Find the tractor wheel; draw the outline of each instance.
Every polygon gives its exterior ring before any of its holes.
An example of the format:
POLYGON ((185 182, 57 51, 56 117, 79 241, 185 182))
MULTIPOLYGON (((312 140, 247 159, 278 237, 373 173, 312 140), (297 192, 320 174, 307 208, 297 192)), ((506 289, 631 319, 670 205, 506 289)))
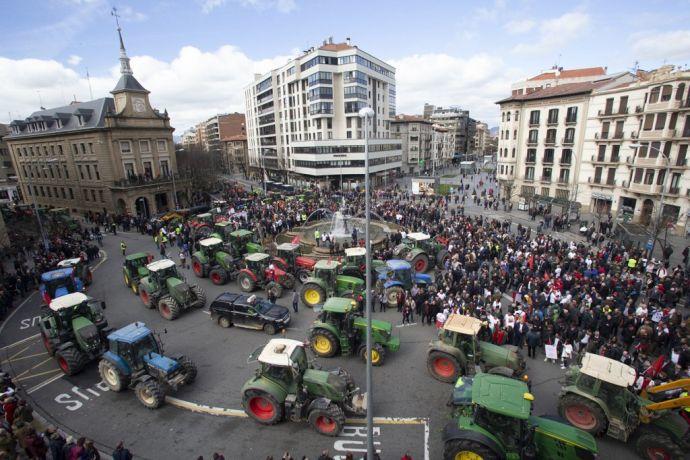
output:
POLYGON ((277 299, 281 298, 283 293, 283 286, 275 282, 270 282, 266 285, 266 289, 267 295, 269 292, 273 292, 276 298, 277 299))
MULTIPOLYGON (((380 366, 384 364, 386 353, 386 351, 384 347, 377 343, 372 345, 371 356, 372 354, 372 366, 380 366)), ((367 361, 366 350, 366 346, 362 346, 360 352, 360 356, 365 362, 367 361)))
POLYGON ((76 374, 82 370, 86 364, 86 356, 75 347, 70 347, 65 349, 56 351, 55 356, 62 371, 67 375, 71 376, 76 374))
POLYGON ((139 285, 139 295, 143 303, 147 308, 151 309, 155 307, 156 306, 156 302, 155 301, 147 290, 141 282, 139 285))
POLYGON ((127 388, 129 384, 129 380, 128 376, 123 375, 116 365, 109 361, 102 359, 99 363, 98 367, 101 378, 108 386, 111 391, 115 392, 119 392, 127 388))
POLYGON ((209 272, 209 277, 214 285, 224 285, 227 281, 227 273, 224 269, 220 267, 216 267, 209 272))
POLYGON ((686 458, 682 448, 677 444, 666 434, 660 431, 649 430, 640 435, 636 442, 636 449, 641 458, 648 460, 680 460, 686 458))
POLYGON ((460 364, 456 358, 446 353, 438 351, 432 351, 428 354, 427 361, 427 368, 432 377, 440 381, 448 383, 454 383, 460 374, 460 364))
POLYGON ((448 251, 444 249, 442 249, 437 253, 436 258, 436 266, 443 269, 445 265, 446 260, 450 257, 448 251))
POLYGON ((333 356, 338 352, 339 342, 336 336, 326 329, 315 329, 310 335, 310 339, 311 347, 315 354, 321 357, 328 358, 333 356))
POLYGON ((191 284, 190 288, 194 293, 194 297, 196 297, 196 301, 194 302, 193 306, 197 308, 204 308, 206 305, 206 294, 200 287, 195 284, 191 284))
POLYGON ((256 283, 248 273, 243 272, 238 275, 237 281, 242 291, 246 292, 250 292, 254 291, 256 287, 256 283))
POLYGON ((224 316, 220 316, 218 319, 218 324, 223 328, 228 328, 232 326, 232 322, 231 321, 228 317, 224 316))
POLYGON ((285 273, 284 278, 280 280, 280 282, 281 286, 287 289, 291 289, 295 286, 296 282, 294 275, 290 273, 285 273))
POLYGON ((303 284, 307 281, 310 276, 310 275, 309 271, 303 269, 297 271, 296 276, 300 283, 303 284))
POLYGON ((268 335, 275 335, 276 333, 276 329, 274 325, 270 323, 266 323, 263 328, 264 332, 268 335))
POLYGON ((308 307, 312 308, 326 301, 326 292, 318 284, 314 283, 308 283, 305 285, 303 285, 301 292, 301 299, 303 304, 308 307))
POLYGON ((272 425, 277 423, 283 419, 283 409, 282 405, 278 403, 272 395, 266 392, 259 390, 247 390, 243 396, 242 405, 246 413, 258 423, 266 425, 272 425))
POLYGON ((130 279, 126 272, 125 271, 123 276, 125 285, 128 289, 131 288, 131 284, 132 284, 130 279))
POLYGON ((385 297, 389 308, 393 308, 397 307, 397 300, 399 295, 405 291, 401 286, 392 286, 387 288, 385 292, 385 297))
POLYGON ((480 442, 468 439, 452 439, 445 443, 443 460, 498 460, 502 457, 487 446, 480 442))
POLYGON ((55 354, 55 351, 53 343, 49 337, 43 332, 41 332, 41 336, 43 343, 44 347, 49 355, 52 356, 55 354))
POLYGON ((156 409, 162 406, 164 402, 165 396, 164 390, 158 382, 154 380, 147 380, 137 384, 135 388, 135 393, 139 401, 145 406, 150 409, 156 409))
POLYGON ((197 257, 193 257, 192 260, 192 269, 196 276, 202 278, 206 277, 206 265, 202 263, 201 262, 197 257))
POLYGON ((345 415, 342 409, 338 406, 332 403, 325 409, 313 409, 308 415, 308 423, 320 434, 328 436, 337 436, 342 430, 345 423, 345 415))
POLYGON ((194 362, 186 356, 183 356, 178 359, 178 363, 179 363, 185 376, 181 383, 186 385, 190 384, 196 379, 197 373, 197 368, 194 362))
POLYGON ((164 319, 172 321, 179 317, 181 313, 182 309, 179 304, 174 298, 167 294, 158 301, 158 309, 160 314, 164 319))
POLYGON ((425 273, 429 267, 429 259, 427 255, 423 253, 420 253, 412 259, 411 263, 416 273, 425 273))
POLYGON ((599 406, 592 402, 586 399, 573 394, 567 394, 559 400, 558 408, 560 416, 567 420, 570 424, 595 436, 603 434, 607 428, 607 419, 605 414, 599 406))
POLYGON ((139 285, 137 281, 133 280, 131 281, 131 285, 130 287, 133 293, 138 296, 139 294, 139 285))

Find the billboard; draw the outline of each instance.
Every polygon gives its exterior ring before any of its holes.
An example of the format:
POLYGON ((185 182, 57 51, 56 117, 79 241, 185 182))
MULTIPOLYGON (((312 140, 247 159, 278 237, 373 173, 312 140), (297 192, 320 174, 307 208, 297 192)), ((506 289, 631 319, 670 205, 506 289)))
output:
POLYGON ((435 180, 434 178, 412 178, 412 193, 415 195, 431 195, 435 194, 434 186, 435 180))

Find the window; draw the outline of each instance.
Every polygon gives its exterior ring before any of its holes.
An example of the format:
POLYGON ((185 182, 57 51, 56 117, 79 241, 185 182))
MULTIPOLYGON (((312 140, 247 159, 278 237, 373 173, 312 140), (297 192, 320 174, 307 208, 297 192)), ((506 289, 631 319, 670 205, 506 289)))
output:
POLYGON ((666 171, 662 169, 663 170, 660 170, 657 176, 657 185, 663 185, 666 171))
POLYGON ((72 199, 73 201, 74 197, 74 193, 72 188, 69 188, 69 191, 70 199, 72 199))
POLYGON ((555 108, 554 109, 550 109, 548 113, 548 119, 547 124, 551 125, 553 124, 557 124, 558 122, 558 110, 559 109, 555 108))
POLYGON ((84 180, 84 176, 83 169, 82 165, 77 165, 78 169, 79 175, 82 180, 84 180))
POLYGON ((105 202, 104 198, 104 194, 103 190, 99 190, 99 196, 100 202, 104 203, 105 202))
POLYGON ((510 121, 511 115, 511 113, 509 112, 507 112, 506 115, 507 116, 506 121, 510 121))
POLYGON ((543 169, 542 180, 545 181, 549 181, 550 183, 552 176, 552 168, 545 168, 543 169))
POLYGON ((561 169, 560 172, 558 181, 561 183, 568 183, 569 181, 569 174, 570 170, 568 169, 561 169))
POLYGON ((578 107, 576 107, 578 106, 568 107, 567 112, 566 119, 566 123, 575 123, 577 120, 577 115, 578 107))
POLYGON ((684 83, 680 83, 677 88, 676 93, 675 100, 679 100, 678 101, 682 100, 684 91, 685 89, 685 85, 684 83))
POLYGON ((654 181, 654 176, 655 170, 653 169, 646 169, 645 172, 644 183, 647 185, 652 185, 654 181))
POLYGON ((62 145, 58 145, 57 148, 58 146, 58 153, 59 155, 63 155, 64 154, 62 145))
POLYGON ((150 153, 151 151, 150 146, 150 142, 147 140, 140 140, 139 143, 139 148, 141 153, 150 153))
POLYGON ((69 171, 67 165, 63 165, 63 169, 64 173, 66 179, 69 179, 69 171))
POLYGON ((613 111, 614 98, 607 98, 605 104, 604 114, 607 115, 611 115, 613 111))
POLYGON ((84 189, 83 190, 83 194, 85 201, 89 201, 89 199, 88 190, 84 189))
POLYGON ((627 108, 628 100, 628 96, 622 96, 620 99, 618 112, 619 114, 623 114, 628 113, 628 106, 627 108))
POLYGON ((612 145, 611 161, 614 162, 619 162, 620 160, 620 145, 612 145))
POLYGON ((124 165, 125 173, 126 177, 130 179, 133 178, 136 174, 133 163, 124 163, 124 165))
POLYGON ((93 144, 94 143, 88 143, 89 151, 90 154, 93 154, 94 153, 93 144))
POLYGON ((528 140, 528 144, 537 144, 538 142, 538 130, 531 130, 529 131, 528 140))
POLYGON ((609 135, 610 123, 611 122, 604 122, 602 125, 601 139, 607 139, 609 135))
POLYGON ((514 120, 517 121, 519 120, 519 111, 516 110, 514 116, 514 120))
POLYGON ((87 152, 86 147, 86 144, 84 143, 80 143, 80 146, 81 152, 84 156, 87 152))
POLYGON ((536 149, 527 149, 527 155, 526 162, 531 163, 537 162, 536 161, 536 149))
POLYGON ((534 180, 534 174, 535 168, 533 167, 526 167, 525 172, 525 179, 528 180, 534 180))
POLYGON ((607 185, 615 185, 615 178, 616 168, 608 168, 607 177, 606 181, 607 185))
POLYGON ((548 129, 547 132, 546 137, 546 141, 545 139, 546 144, 555 144, 556 140, 556 129, 548 129))
POLYGON ((638 151, 638 157, 642 158, 646 158, 648 153, 648 144, 646 143, 641 143, 639 148, 638 151))
POLYGON ((120 148, 121 154, 128 154, 132 152, 131 147, 131 142, 129 141, 120 141, 119 144, 120 144, 120 148))
POLYGON ((144 174, 147 178, 152 178, 153 176, 152 166, 151 162, 146 161, 148 162, 143 162, 144 174))
POLYGON ((529 124, 532 125, 539 125, 540 114, 540 110, 535 110, 530 112, 530 117, 529 124))
POLYGON ((656 116, 656 122, 654 128, 656 130, 660 130, 664 128, 666 120, 666 113, 662 112, 663 113, 658 113, 656 116))
POLYGON ((546 163, 553 163, 554 159, 554 149, 550 148, 549 149, 545 149, 544 154, 543 162, 546 163))
POLYGON ((166 176, 166 177, 170 175, 168 160, 162 160, 161 159, 160 164, 161 175, 166 176))
POLYGON ((655 103, 659 101, 659 97, 661 88, 659 87, 655 87, 651 89, 649 96, 648 102, 651 104, 651 103, 655 103))
POLYGON ((620 120, 621 121, 617 121, 615 127, 614 138, 619 139, 623 138, 623 133, 624 121, 620 120))
POLYGON ((572 150, 570 149, 563 149, 561 155, 561 159, 560 163, 563 164, 571 164, 572 160, 572 150))
POLYGON ((96 202, 96 197, 95 190, 91 189, 91 195, 92 201, 96 202))
POLYGON ((607 148, 606 144, 601 144, 600 146, 599 144, 597 159, 598 162, 603 162, 605 161, 606 149, 607 148))
POLYGON ((96 177, 96 180, 100 180, 100 175, 98 170, 98 166, 97 165, 93 165, 95 177, 96 177))
POLYGON ((593 181, 598 184, 601 183, 601 179, 603 168, 601 167, 596 167, 593 181))
POLYGON ((157 143, 157 151, 160 152, 167 152, 167 144, 166 140, 158 140, 157 143))
POLYGON ((575 129, 573 128, 567 128, 565 132, 564 143, 570 144, 574 144, 575 129))
POLYGON ((325 84, 332 84, 332 72, 316 72, 308 77, 308 85, 311 86, 322 83, 325 84))
POLYGON ((660 101, 661 100, 663 102, 668 101, 671 99, 672 93, 673 88, 672 85, 664 85, 662 88, 660 101))
POLYGON ((687 156, 688 146, 689 145, 685 144, 679 146, 678 154, 676 164, 678 166, 685 166, 687 162, 687 156))
POLYGON ((661 150, 661 143, 657 141, 656 142, 652 142, 649 151, 649 158, 656 158, 658 157, 661 150))

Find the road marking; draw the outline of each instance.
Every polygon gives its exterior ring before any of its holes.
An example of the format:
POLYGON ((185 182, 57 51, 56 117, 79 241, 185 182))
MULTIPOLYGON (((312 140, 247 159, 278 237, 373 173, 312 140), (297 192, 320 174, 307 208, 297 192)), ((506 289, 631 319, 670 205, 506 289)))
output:
POLYGON ((410 323, 397 325, 394 327, 399 328, 411 326, 417 325, 417 323, 415 321, 414 323, 410 323))
MULTIPOLYGON (((373 417, 373 423, 381 425, 422 425, 427 423, 427 418, 403 417, 373 417)), ((350 418, 346 419, 346 424, 366 424, 366 418, 350 418)))
POLYGON ((20 355, 25 351, 30 348, 31 348, 32 344, 30 344, 18 352, 6 359, 9 361, 11 361, 16 357, 20 355))
POLYGON ((8 359, 4 361, 8 363, 11 362, 13 363, 22 360, 39 356, 46 355, 49 353, 47 352, 41 352, 43 353, 38 353, 30 355, 20 357, 15 359, 16 358, 8 358, 8 359))
POLYGON ((14 382, 18 382, 26 380, 40 376, 57 372, 63 372, 59 369, 54 369, 47 371, 35 374, 34 374, 19 378, 14 378, 13 380, 14 382))
POLYGON ((203 313, 209 315, 211 315, 211 312, 209 311, 203 310, 199 310, 203 313))
POLYGON ((0 350, 5 350, 26 342, 30 340, 34 339, 40 336, 40 333, 38 333, 33 335, 26 338, 20 340, 4 347, 0 348, 0 350))
POLYGON ((37 385, 27 390, 27 394, 31 394, 36 391, 37 391, 42 388, 55 381, 61 379, 64 375, 61 370, 60 372, 61 373, 57 375, 48 379, 37 385))
POLYGON ((100 251, 99 249, 99 254, 103 254, 102 258, 92 269, 92 271, 94 271, 98 268, 106 261, 108 260, 108 255, 106 251, 102 249, 100 251))
POLYGON ((0 325, 0 337, 2 334, 2 332, 7 324, 8 324, 15 314, 20 311, 21 308, 30 300, 32 296, 38 292, 39 291, 33 291, 24 301, 19 304, 16 308, 0 325))
MULTIPOLYGON (((54 358, 50 357, 45 360, 37 364, 30 368, 15 376, 14 381, 19 381, 21 377, 22 377, 28 373, 32 370, 44 364, 53 359, 54 358)), ((40 375, 42 374, 38 374, 36 375, 40 375)))

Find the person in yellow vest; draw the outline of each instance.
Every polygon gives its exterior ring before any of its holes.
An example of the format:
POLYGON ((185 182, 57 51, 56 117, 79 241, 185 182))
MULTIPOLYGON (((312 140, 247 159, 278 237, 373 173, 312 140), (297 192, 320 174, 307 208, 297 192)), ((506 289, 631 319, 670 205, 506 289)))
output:
POLYGON ((120 247, 122 255, 123 256, 125 256, 126 249, 126 245, 124 241, 122 240, 121 239, 120 247))
POLYGON ((637 265, 637 260, 633 257, 632 257, 628 260, 627 265, 630 271, 634 271, 637 265))
POLYGON ((320 247, 321 237, 321 235, 318 229, 317 228, 314 232, 314 237, 316 241, 317 247, 320 247))
MULTIPOLYGON (((686 421, 686 422, 690 423, 690 406, 685 406, 680 410, 680 414, 686 421)), ((680 394, 680 397, 684 397, 683 398, 688 396, 688 393, 689 392, 685 391, 680 394)))

